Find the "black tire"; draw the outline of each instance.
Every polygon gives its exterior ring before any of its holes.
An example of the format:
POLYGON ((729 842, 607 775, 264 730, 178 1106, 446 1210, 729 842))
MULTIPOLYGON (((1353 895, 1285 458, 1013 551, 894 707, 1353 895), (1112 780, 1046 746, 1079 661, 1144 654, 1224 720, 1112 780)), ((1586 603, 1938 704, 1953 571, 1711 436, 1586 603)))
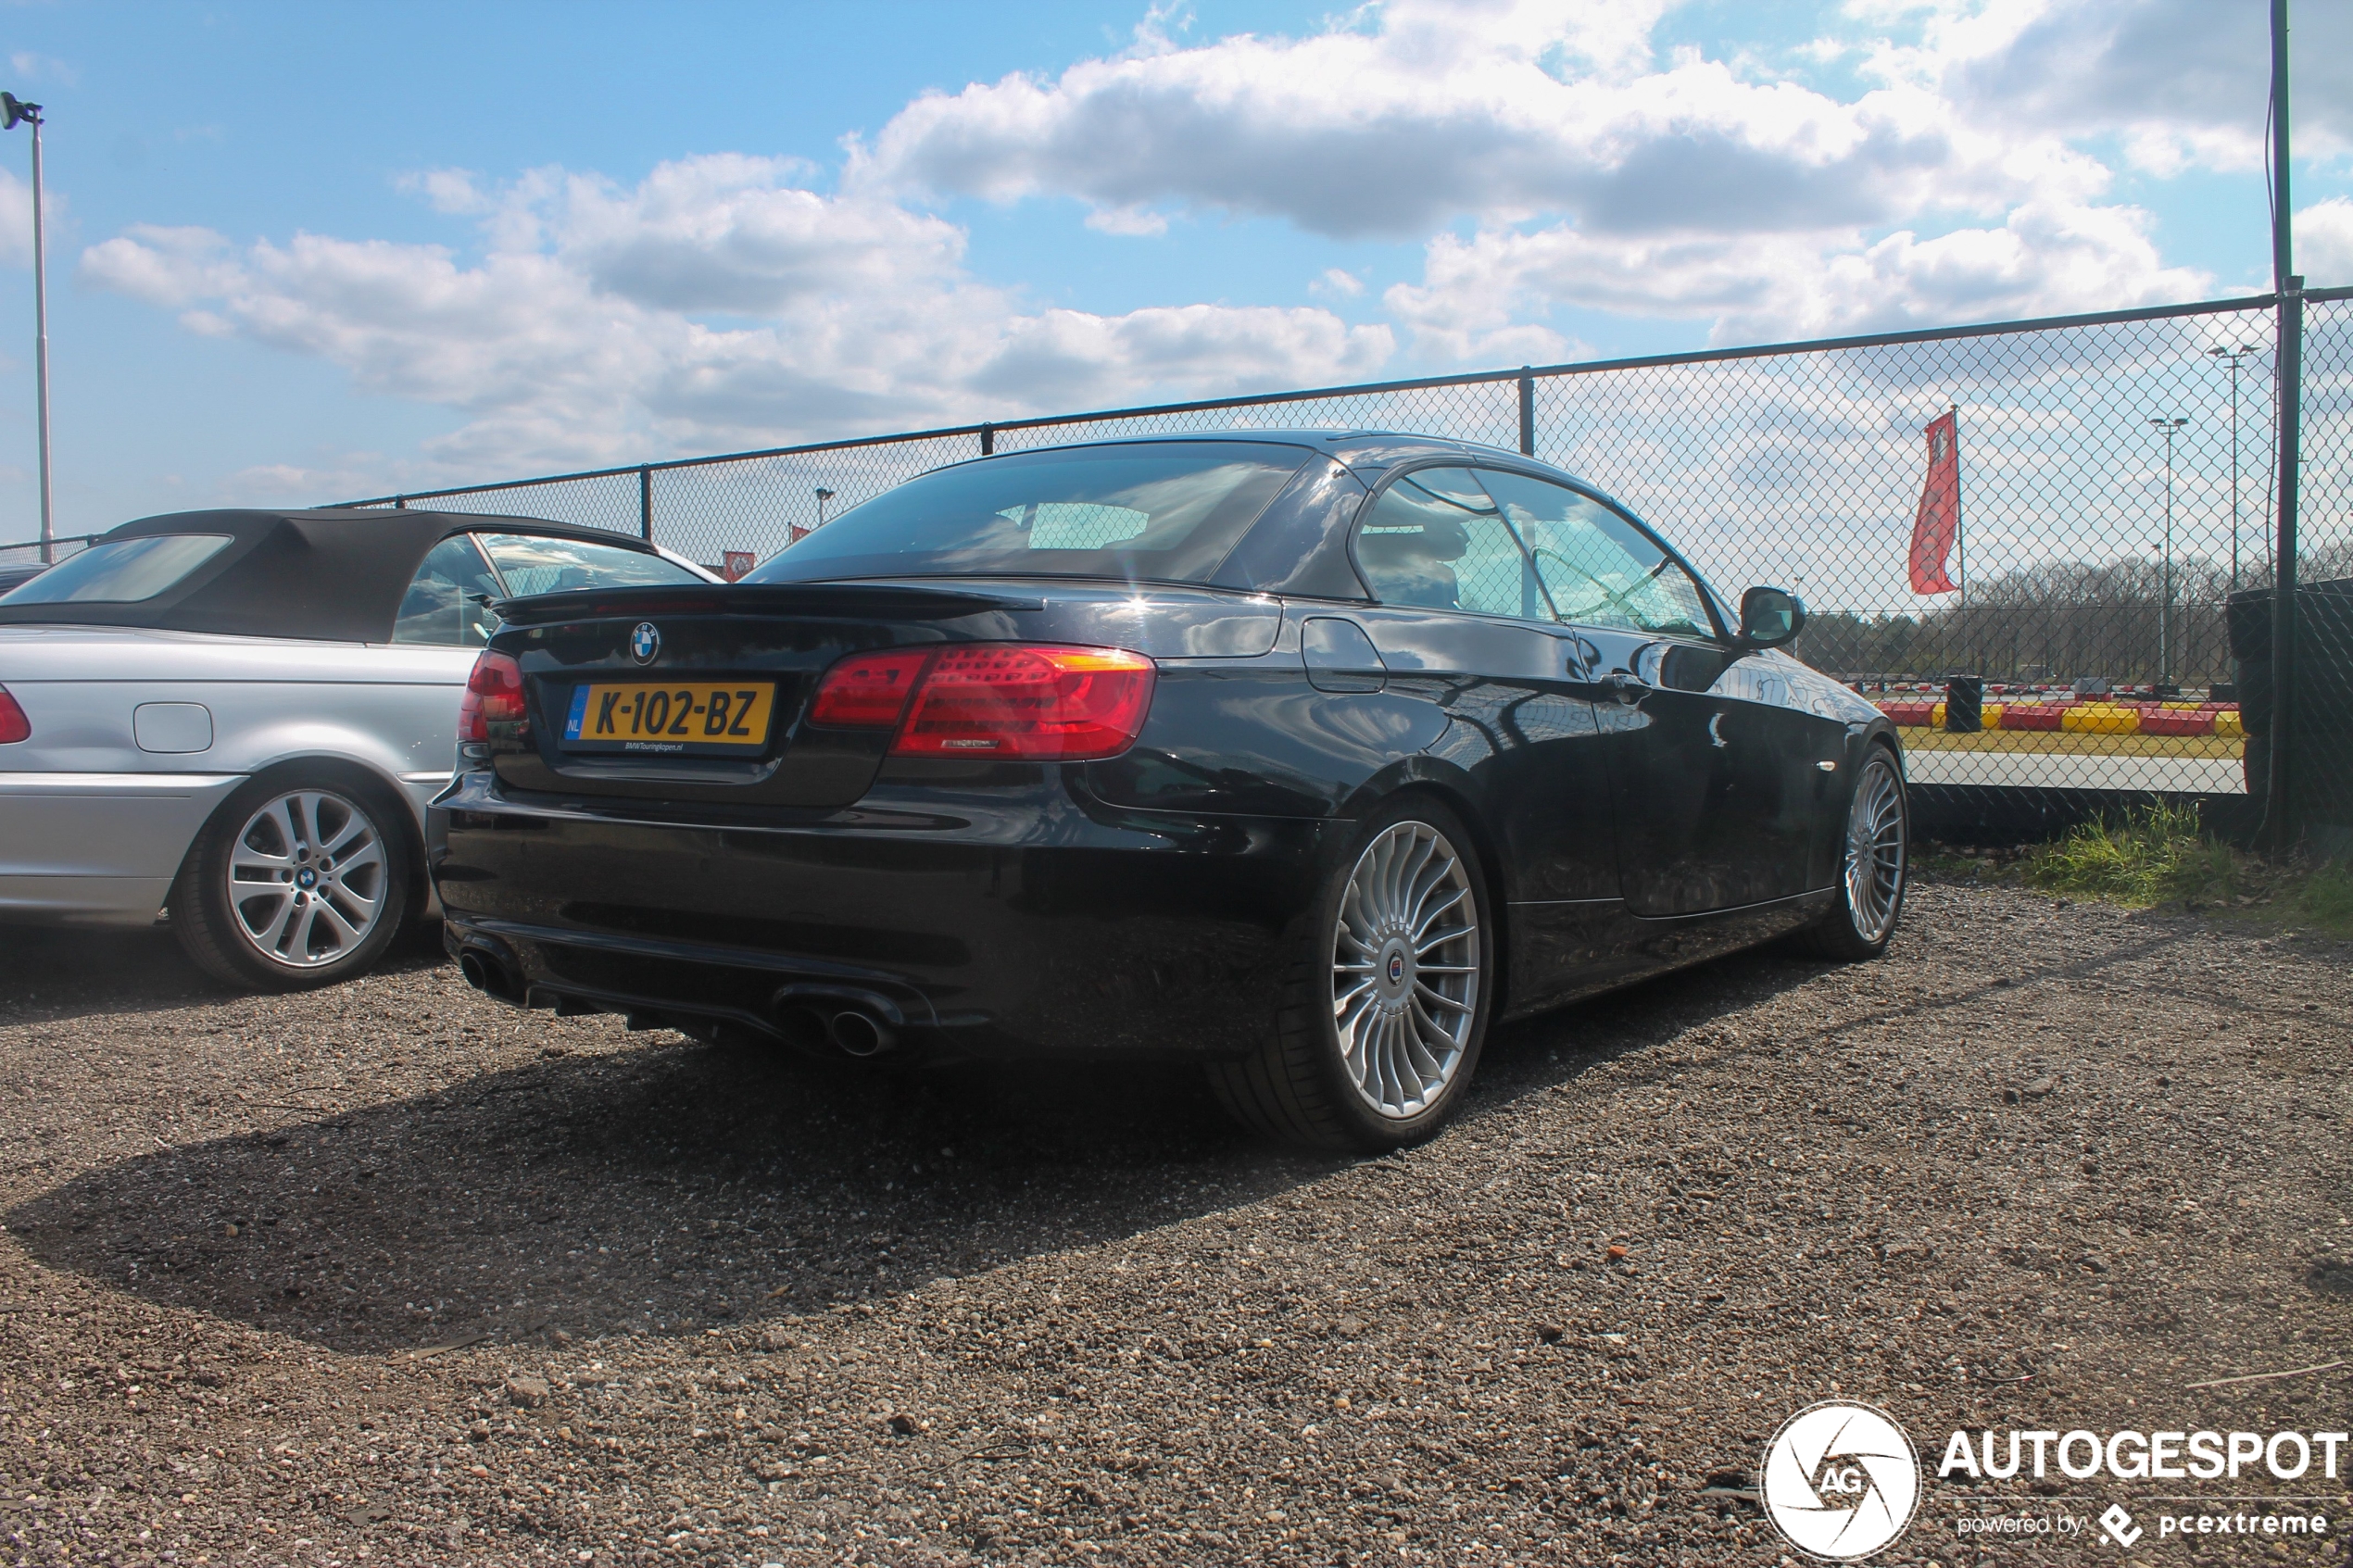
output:
POLYGON ((412 917, 417 854, 409 809, 391 791, 359 770, 323 763, 285 768, 248 782, 227 799, 200 831, 185 860, 170 898, 171 928, 189 959, 213 976, 241 990, 287 991, 328 986, 363 972, 378 962, 412 917), (291 797, 314 801, 269 825, 257 824, 257 814, 291 797), (259 873, 283 866, 285 894, 270 894, 259 873), (232 869, 242 869, 252 897, 233 898, 232 869), (275 953, 269 948, 272 914, 283 908, 275 953), (373 911, 362 927, 356 919, 371 906, 373 911), (343 860, 324 852, 329 845, 340 849, 343 860), (295 885, 307 872, 312 881, 295 885))
POLYGON ((1883 956, 1900 922, 1903 901, 1908 884, 1909 822, 1907 795, 1902 771, 1892 746, 1874 741, 1866 749, 1842 819, 1840 867, 1834 904, 1818 922, 1795 935, 1796 946, 1813 955, 1839 961, 1864 961, 1883 956), (1888 819, 1881 810, 1870 809, 1872 833, 1869 850, 1874 861, 1875 885, 1864 894, 1869 908, 1858 910, 1856 858, 1866 847, 1857 838, 1857 817, 1876 799, 1892 804, 1893 885, 1886 884, 1886 846, 1876 829, 1888 819))
MULTIPOLYGON (((1436 1133, 1455 1110, 1478 1066, 1494 1004, 1499 933, 1492 918, 1486 874, 1471 837, 1455 814, 1435 800, 1416 796, 1393 801, 1365 818, 1323 887, 1291 959, 1278 1010, 1263 1043, 1247 1057, 1209 1063, 1209 1082, 1227 1110, 1246 1127, 1275 1139, 1331 1151, 1380 1152, 1423 1141, 1436 1133), (1454 961, 1454 969, 1425 971, 1407 961, 1401 988, 1393 972, 1385 990, 1378 975, 1368 972, 1365 985, 1377 992, 1395 992, 1395 1009, 1373 995, 1350 1019, 1361 1040, 1378 1007, 1398 1033, 1383 1058, 1404 1067, 1414 1047, 1431 1061, 1432 1018, 1468 1018, 1439 1082, 1418 1104, 1404 1091, 1389 1110, 1377 1108, 1342 1043, 1335 984, 1343 906, 1361 917, 1363 905, 1350 903, 1352 883, 1377 846, 1402 856, 1425 834, 1460 866, 1460 899, 1476 912, 1468 941, 1435 922, 1416 929, 1440 933, 1420 962, 1441 957, 1454 961), (1415 998, 1432 993, 1423 974, 1443 974, 1437 986, 1457 985, 1453 975, 1468 970, 1469 994, 1450 998, 1456 1011, 1428 1007, 1415 998)), ((1361 949, 1367 970, 1381 969, 1413 950, 1411 936, 1399 935, 1380 953, 1361 949)), ((1440 909, 1454 885, 1440 875, 1430 897, 1440 909)), ((1380 1048, 1367 1044, 1360 1062, 1380 1048)))

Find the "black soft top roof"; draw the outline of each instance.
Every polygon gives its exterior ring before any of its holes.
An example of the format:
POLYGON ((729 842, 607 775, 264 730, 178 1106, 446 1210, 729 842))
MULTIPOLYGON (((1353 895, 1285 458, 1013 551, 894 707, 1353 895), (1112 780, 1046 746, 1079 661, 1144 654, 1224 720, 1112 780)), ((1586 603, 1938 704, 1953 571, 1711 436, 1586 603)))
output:
POLYGON ((127 522, 100 536, 92 546, 157 534, 227 534, 232 543, 164 594, 134 603, 0 604, 0 624, 94 624, 307 639, 379 643, 390 641, 399 603, 427 552, 450 534, 468 532, 508 533, 576 539, 650 553, 652 547, 628 534, 528 517, 377 508, 325 508, 303 510, 220 509, 162 514, 127 522))

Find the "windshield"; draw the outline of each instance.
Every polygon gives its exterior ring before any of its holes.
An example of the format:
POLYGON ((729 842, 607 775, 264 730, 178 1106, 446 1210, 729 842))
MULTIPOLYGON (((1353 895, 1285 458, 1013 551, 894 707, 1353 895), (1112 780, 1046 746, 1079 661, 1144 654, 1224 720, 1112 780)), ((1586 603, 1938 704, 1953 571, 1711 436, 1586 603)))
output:
POLYGON ((857 507, 784 550, 745 580, 757 583, 862 577, 1011 574, 1185 582, 1205 582, 1266 506, 1310 456, 1298 446, 1240 442, 1186 442, 1063 449, 982 460, 921 476, 857 507))
POLYGON ((152 598, 172 587, 232 542, 231 535, 164 533, 99 544, 51 568, 0 596, 0 606, 95 602, 137 602, 152 598))
POLYGON ((704 581, 693 573, 652 552, 556 537, 483 533, 476 536, 512 596, 519 597, 573 589, 664 585, 704 581))

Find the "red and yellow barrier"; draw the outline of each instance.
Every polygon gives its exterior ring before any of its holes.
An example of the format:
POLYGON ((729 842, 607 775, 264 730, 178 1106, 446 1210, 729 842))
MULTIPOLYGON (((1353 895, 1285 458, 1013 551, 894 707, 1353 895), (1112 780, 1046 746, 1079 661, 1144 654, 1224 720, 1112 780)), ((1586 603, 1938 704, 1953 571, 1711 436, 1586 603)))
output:
MULTIPOLYGON (((2245 731, 2237 706, 2191 702, 2141 702, 2094 700, 2059 703, 2012 702, 1984 704, 1982 728, 1988 730, 2066 732, 2082 734, 2243 737, 2245 731)), ((1882 700, 1877 705, 1895 725, 1944 729, 1947 707, 1940 700, 1882 700)))

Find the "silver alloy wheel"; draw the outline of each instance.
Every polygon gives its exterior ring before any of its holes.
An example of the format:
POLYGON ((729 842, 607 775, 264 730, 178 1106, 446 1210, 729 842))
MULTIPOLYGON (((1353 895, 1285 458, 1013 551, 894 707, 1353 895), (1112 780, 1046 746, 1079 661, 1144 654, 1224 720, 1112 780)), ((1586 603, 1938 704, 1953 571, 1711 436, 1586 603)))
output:
POLYGON ((344 795, 309 788, 279 795, 253 812, 230 847, 226 895, 239 932, 267 960, 291 969, 316 969, 343 960, 361 945, 384 917, 389 873, 384 835, 363 808, 344 795))
POLYGON ((1852 801, 1845 842, 1843 870, 1848 912, 1856 935, 1866 943, 1876 944, 1885 939, 1894 920, 1906 871, 1906 817, 1900 785, 1892 762, 1876 754, 1866 763, 1852 801))
POLYGON ((1463 1059, 1478 1008, 1480 931, 1467 868, 1447 838, 1427 823, 1407 821, 1386 829, 1363 851, 1342 897, 1332 939, 1333 1018, 1349 1077, 1362 1098, 1381 1116, 1403 1121, 1422 1112, 1443 1093, 1463 1059))

